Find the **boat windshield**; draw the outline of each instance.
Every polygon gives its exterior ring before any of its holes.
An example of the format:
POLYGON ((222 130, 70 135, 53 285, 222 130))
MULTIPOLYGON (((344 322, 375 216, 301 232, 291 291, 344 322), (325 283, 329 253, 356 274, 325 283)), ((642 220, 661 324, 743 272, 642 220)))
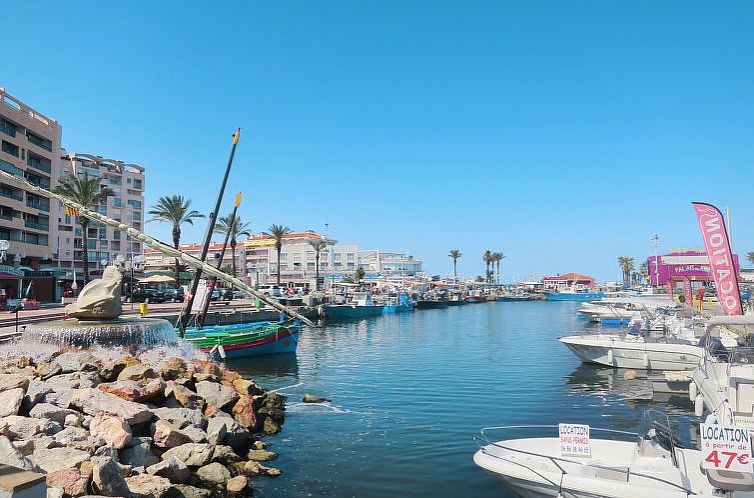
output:
POLYGON ((647 410, 643 413, 640 428, 638 444, 639 453, 643 456, 666 458, 671 458, 674 465, 677 465, 675 449, 683 446, 673 434, 668 418, 666 414, 657 410, 647 410))

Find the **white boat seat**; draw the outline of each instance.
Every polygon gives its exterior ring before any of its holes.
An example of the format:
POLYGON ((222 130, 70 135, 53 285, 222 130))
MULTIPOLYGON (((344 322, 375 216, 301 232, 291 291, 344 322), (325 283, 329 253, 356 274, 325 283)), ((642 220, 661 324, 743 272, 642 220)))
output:
POLYGON ((721 470, 705 469, 701 469, 703 474, 706 474, 709 483, 713 486, 720 489, 731 491, 754 491, 754 474, 721 470))

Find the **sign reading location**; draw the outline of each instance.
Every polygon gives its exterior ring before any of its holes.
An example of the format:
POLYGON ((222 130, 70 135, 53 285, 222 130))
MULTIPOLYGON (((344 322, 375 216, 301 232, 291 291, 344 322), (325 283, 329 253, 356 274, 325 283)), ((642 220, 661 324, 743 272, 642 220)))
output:
POLYGON ((701 436, 702 468, 752 473, 751 444, 750 435, 747 428, 733 427, 701 423, 701 436))
POLYGON ((590 456, 591 452, 590 447, 590 429, 588 425, 570 424, 559 424, 559 428, 560 450, 562 455, 567 455, 590 456))

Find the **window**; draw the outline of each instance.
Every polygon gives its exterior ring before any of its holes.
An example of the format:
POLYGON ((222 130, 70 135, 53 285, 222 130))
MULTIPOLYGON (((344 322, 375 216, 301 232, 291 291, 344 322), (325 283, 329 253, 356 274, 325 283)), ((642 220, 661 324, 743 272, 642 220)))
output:
POLYGON ((107 228, 103 228, 105 227, 99 229, 99 238, 102 239, 106 239, 107 237, 107 228))
POLYGON ((347 261, 354 261, 355 254, 353 253, 347 253, 347 261))
POLYGON ((114 197, 113 200, 113 206, 116 207, 122 207, 122 202, 121 198, 117 197, 114 197))
POLYGON ((342 253, 335 253, 334 256, 334 261, 341 261, 342 257, 342 253))
POLYGON ((122 183, 122 179, 119 177, 108 177, 107 180, 108 184, 113 185, 121 185, 122 183))
POLYGON ((280 260, 283 261, 287 261, 288 257, 287 259, 288 254, 286 253, 281 253, 280 256, 280 260))
POLYGON ((82 236, 82 232, 81 228, 75 228, 74 235, 78 237, 80 237, 82 236))
POLYGON ((93 240, 89 239, 88 241, 87 239, 87 248, 90 249, 96 249, 97 247, 97 240, 93 240))
POLYGON ((52 142, 49 140, 39 136, 27 130, 26 135, 27 133, 27 138, 29 142, 49 151, 52 151, 52 142))
POLYGON ((133 183, 133 187, 137 189, 142 189, 142 180, 136 179, 134 179, 133 183))
POLYGON ((28 171, 22 173, 26 179, 31 183, 46 189, 50 189, 50 180, 49 178, 34 174, 28 171))
POLYGON ((13 123, 2 118, 0 118, 0 131, 12 137, 15 137, 17 129, 17 126, 13 123))
POLYGON ((30 152, 27 158, 27 165, 39 170, 47 173, 51 173, 51 161, 48 159, 37 155, 30 152))
POLYGON ((121 236, 121 234, 120 230, 116 230, 118 229, 114 230, 113 231, 113 239, 118 240, 120 240, 121 236))
POLYGON ((315 256, 315 252, 313 251, 307 251, 307 259, 313 259, 315 256))
POLYGON ((9 163, 0 159, 0 169, 10 174, 17 176, 24 176, 24 171, 9 163))
POLYGON ((19 156, 19 148, 15 145, 11 143, 4 141, 2 141, 2 151, 14 156, 17 157, 19 156))
POLYGON ((129 205, 136 209, 140 210, 141 208, 141 202, 136 200, 128 200, 127 203, 129 205))

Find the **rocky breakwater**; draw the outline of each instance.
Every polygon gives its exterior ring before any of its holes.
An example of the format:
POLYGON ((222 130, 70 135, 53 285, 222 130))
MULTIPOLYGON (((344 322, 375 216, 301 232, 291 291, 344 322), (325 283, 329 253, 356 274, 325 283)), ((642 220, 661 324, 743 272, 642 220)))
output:
POLYGON ((277 457, 260 438, 279 432, 284 419, 284 396, 271 392, 266 392, 255 383, 206 360, 163 357, 156 361, 151 353, 127 355, 117 359, 102 358, 90 351, 59 351, 36 357, 23 356, 0 361, 0 463, 44 473, 49 487, 48 496, 78 496, 92 494, 123 497, 209 497, 251 494, 249 476, 277 476, 281 471, 261 464, 277 457))

